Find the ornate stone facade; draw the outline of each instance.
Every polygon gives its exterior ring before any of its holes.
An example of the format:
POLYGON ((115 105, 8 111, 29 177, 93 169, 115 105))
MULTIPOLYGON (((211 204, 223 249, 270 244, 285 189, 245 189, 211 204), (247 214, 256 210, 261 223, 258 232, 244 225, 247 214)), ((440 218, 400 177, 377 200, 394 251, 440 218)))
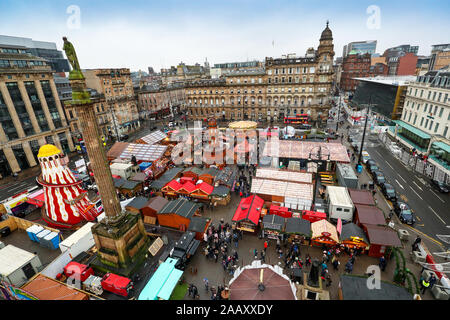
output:
POLYGON ((333 80, 333 60, 334 54, 332 32, 327 26, 322 33, 317 51, 310 47, 304 57, 297 57, 290 55, 279 58, 265 58, 264 68, 238 70, 224 74, 219 79, 212 79, 191 81, 186 83, 186 100, 189 112, 189 118, 194 120, 212 117, 224 120, 239 120, 248 119, 258 121, 282 120, 286 116, 304 113, 308 113, 313 121, 326 120, 330 106, 330 99, 333 80))

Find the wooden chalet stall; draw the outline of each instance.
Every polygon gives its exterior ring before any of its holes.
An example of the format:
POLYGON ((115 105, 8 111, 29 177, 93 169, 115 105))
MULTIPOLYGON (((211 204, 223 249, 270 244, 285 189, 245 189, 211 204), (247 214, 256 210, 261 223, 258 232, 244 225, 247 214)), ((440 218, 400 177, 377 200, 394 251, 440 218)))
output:
POLYGON ((205 182, 201 182, 203 183, 198 184, 195 186, 195 190, 190 193, 190 196, 195 199, 197 199, 203 202, 210 202, 210 198, 212 193, 214 189, 214 187, 209 184, 205 182))
POLYGON ((342 231, 340 235, 340 243, 346 247, 350 249, 361 249, 363 254, 369 247, 369 242, 365 233, 364 230, 357 225, 353 223, 347 223, 342 226, 342 231))
POLYGON ((348 189, 349 194, 352 201, 354 205, 367 205, 374 206, 376 205, 371 191, 364 190, 348 189))
POLYGON ((402 245, 400 240, 396 231, 386 226, 366 225, 366 230, 370 246, 368 253, 369 256, 378 258, 384 256, 388 248, 396 247, 401 249, 402 245))
POLYGON ((236 177, 236 172, 235 168, 231 167, 224 167, 218 174, 214 182, 216 187, 217 186, 225 186, 229 188, 231 188, 232 187, 236 177))
POLYGON ((178 192, 182 186, 177 180, 173 180, 169 182, 165 185, 165 186, 161 188, 161 191, 165 197, 167 197, 170 199, 174 199, 178 197, 178 192))
POLYGON ((189 226, 192 216, 200 216, 199 209, 201 205, 181 198, 174 200, 170 201, 157 213, 157 217, 159 225, 167 227, 174 228, 179 230, 186 231, 189 226))
POLYGON ((311 238, 311 223, 308 221, 300 218, 293 217, 286 219, 285 234, 289 243, 298 243, 308 245, 311 238))
POLYGON ((220 171, 216 168, 211 167, 211 168, 206 169, 199 175, 198 179, 211 185, 215 184, 214 183, 214 181, 219 172, 220 171))
POLYGON ((198 179, 198 178, 203 172, 203 170, 197 167, 188 167, 182 171, 182 176, 184 177, 188 177, 195 178, 197 181, 198 179))
POLYGON ((202 241, 203 241, 205 232, 206 232, 212 221, 210 218, 194 216, 195 217, 192 217, 187 231, 190 231, 195 232, 195 239, 202 241))
POLYGON ((360 227, 367 233, 365 226, 368 225, 386 225, 386 220, 382 211, 378 207, 367 205, 355 205, 356 212, 355 217, 355 223, 360 227))
POLYGON ((142 183, 140 182, 127 180, 119 189, 121 194, 127 195, 130 197, 134 196, 135 193, 142 190, 142 183))
POLYGON ((268 214, 263 217, 262 225, 263 227, 263 231, 262 233, 263 237, 267 237, 269 239, 277 239, 282 237, 285 227, 285 221, 286 219, 281 216, 274 214, 268 214))
POLYGON ((148 202, 148 198, 140 196, 139 197, 135 197, 132 201, 125 206, 125 210, 130 212, 142 214, 142 212, 141 210, 145 207, 148 202))
POLYGON ((194 183, 187 181, 189 182, 181 183, 179 189, 175 192, 179 195, 188 196, 193 192, 196 190, 196 186, 194 183))
POLYGON ((320 220, 311 224, 311 229, 312 233, 311 238, 311 244, 313 245, 320 246, 333 247, 339 244, 339 240, 337 231, 335 226, 326 220, 320 220))
POLYGON ((252 195, 248 197, 241 200, 235 213, 232 219, 232 228, 253 233, 257 230, 261 214, 264 204, 264 200, 256 195, 252 195))
POLYGON ((149 199, 145 205, 141 210, 142 214, 144 218, 144 223, 146 223, 146 218, 148 222, 154 222, 151 224, 155 224, 158 214, 161 210, 169 201, 169 200, 160 196, 157 196, 149 199), (155 219, 156 220, 149 219, 147 219, 151 217, 155 219))
POLYGON ((211 194, 211 203, 214 205, 218 204, 219 205, 227 205, 231 202, 230 188, 227 187, 222 185, 221 185, 214 187, 213 191, 211 194))

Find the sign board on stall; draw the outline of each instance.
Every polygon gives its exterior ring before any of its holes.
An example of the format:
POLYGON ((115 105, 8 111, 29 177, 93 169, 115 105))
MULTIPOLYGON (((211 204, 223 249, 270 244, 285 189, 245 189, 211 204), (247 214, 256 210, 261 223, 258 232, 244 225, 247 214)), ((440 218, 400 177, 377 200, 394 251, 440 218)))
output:
POLYGON ((163 246, 164 244, 161 238, 159 236, 153 243, 148 250, 153 255, 151 256, 155 256, 158 252, 163 246))

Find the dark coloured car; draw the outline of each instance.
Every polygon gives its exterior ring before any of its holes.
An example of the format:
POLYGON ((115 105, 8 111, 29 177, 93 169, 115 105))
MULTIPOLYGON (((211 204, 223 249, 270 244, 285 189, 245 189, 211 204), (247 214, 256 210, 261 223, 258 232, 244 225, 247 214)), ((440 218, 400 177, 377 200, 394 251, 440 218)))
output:
POLYGON ((374 171, 373 174, 374 180, 377 185, 382 186, 386 181, 386 180, 383 173, 380 171, 374 171))
POLYGON ((128 138, 130 137, 126 134, 122 134, 121 136, 120 134, 120 140, 123 141, 130 139, 128 138))
POLYGON ((397 199, 396 191, 392 185, 387 183, 384 183, 382 186, 382 193, 385 195, 386 199, 391 200, 389 201, 395 202, 397 199))
POLYGON ((398 202, 394 207, 394 211, 397 215, 402 223, 412 225, 415 223, 415 219, 413 211, 412 211, 406 203, 402 202, 398 202))
POLYGON ((366 165, 368 166, 372 165, 376 165, 376 163, 373 159, 369 159, 368 161, 367 159, 366 165))
POLYGON ((373 175, 375 171, 379 171, 380 168, 375 164, 369 164, 368 167, 367 166, 369 172, 373 174, 371 175, 373 175))
POLYGON ((438 190, 439 192, 444 193, 448 193, 449 191, 449 189, 447 185, 440 181, 435 180, 431 180, 431 186, 438 190))

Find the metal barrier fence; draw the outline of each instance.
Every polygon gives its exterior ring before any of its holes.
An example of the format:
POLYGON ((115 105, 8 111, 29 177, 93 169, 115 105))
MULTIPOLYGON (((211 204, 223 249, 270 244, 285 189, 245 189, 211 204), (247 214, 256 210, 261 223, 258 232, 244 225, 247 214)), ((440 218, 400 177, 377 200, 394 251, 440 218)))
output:
MULTIPOLYGON (((425 160, 421 160, 418 156, 413 156, 410 152, 402 149, 400 153, 392 153, 397 158, 406 166, 419 173, 435 180, 450 184, 450 176, 448 175, 442 170, 436 166, 429 162, 425 160)), ((389 150, 390 144, 394 143, 386 133, 380 133, 379 139, 385 147, 389 150)))

